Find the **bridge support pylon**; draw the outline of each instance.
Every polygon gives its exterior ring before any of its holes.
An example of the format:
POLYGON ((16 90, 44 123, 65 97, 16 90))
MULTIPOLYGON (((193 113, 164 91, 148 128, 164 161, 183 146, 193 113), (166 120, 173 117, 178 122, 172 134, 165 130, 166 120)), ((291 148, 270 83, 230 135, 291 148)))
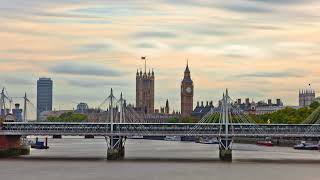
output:
POLYGON ((228 94, 228 89, 226 89, 226 94, 223 94, 221 117, 220 123, 221 121, 222 125, 220 128, 220 131, 221 135, 219 138, 219 156, 220 160, 225 161, 232 161, 232 145, 233 139, 229 134, 230 129, 229 120, 231 119, 230 114, 230 98, 228 94))
POLYGON ((30 147, 25 144, 25 143, 21 141, 21 136, 10 136, 0 135, 0 158, 6 157, 10 157, 24 155, 29 155, 30 153, 30 147))
POLYGON ((125 139, 127 138, 120 136, 115 136, 108 138, 107 143, 108 143, 107 156, 107 160, 120 160, 124 158, 125 156, 125 139))
POLYGON ((224 138, 220 138, 219 143, 219 159, 222 161, 231 162, 232 160, 232 139, 224 138))

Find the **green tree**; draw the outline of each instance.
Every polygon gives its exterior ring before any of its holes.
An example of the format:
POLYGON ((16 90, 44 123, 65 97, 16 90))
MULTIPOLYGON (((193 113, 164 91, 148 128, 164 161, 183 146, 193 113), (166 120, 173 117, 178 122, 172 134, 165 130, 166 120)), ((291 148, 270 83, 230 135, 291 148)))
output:
POLYGON ((287 107, 283 109, 269 114, 257 115, 249 115, 258 123, 267 123, 269 119, 271 123, 276 124, 298 124, 303 122, 306 118, 312 114, 312 112, 316 110, 320 105, 320 103, 316 101, 309 106, 310 107, 305 107, 297 109, 291 108, 292 107, 287 107))
POLYGON ((75 113, 71 112, 68 112, 64 113, 57 117, 55 116, 49 116, 47 119, 48 121, 53 122, 83 122, 87 120, 87 116, 83 114, 75 113))
POLYGON ((170 123, 178 123, 179 121, 180 120, 176 117, 171 117, 173 118, 169 118, 167 122, 170 123))
POLYGON ((182 123, 197 123, 198 121, 196 118, 190 116, 182 118, 182 123))
POLYGON ((311 109, 315 109, 319 107, 320 105, 319 101, 315 101, 311 103, 310 106, 311 109))

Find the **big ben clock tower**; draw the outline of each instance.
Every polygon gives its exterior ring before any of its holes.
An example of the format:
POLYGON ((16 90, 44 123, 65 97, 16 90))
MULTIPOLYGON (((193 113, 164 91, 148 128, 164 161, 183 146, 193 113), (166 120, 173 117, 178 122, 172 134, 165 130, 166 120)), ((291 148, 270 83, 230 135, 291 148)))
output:
POLYGON ((182 117, 185 117, 190 116, 193 110, 193 101, 194 89, 193 82, 190 75, 190 71, 187 63, 186 69, 185 69, 184 73, 184 77, 181 84, 181 113, 182 117))

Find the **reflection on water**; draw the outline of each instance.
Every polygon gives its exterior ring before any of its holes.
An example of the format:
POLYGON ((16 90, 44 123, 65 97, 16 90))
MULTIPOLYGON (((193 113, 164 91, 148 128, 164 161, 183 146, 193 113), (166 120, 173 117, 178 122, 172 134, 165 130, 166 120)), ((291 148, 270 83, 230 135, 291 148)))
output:
POLYGON ((320 166, 320 152, 316 151, 298 151, 288 147, 264 147, 253 145, 235 144, 233 154, 233 163, 224 163, 218 160, 218 145, 199 144, 187 142, 161 141, 145 140, 128 140, 126 144, 126 156, 124 160, 120 161, 108 161, 105 159, 106 155, 106 144, 103 138, 90 139, 76 138, 65 138, 61 139, 49 139, 50 150, 32 150, 30 156, 7 159, 0 160, 0 179, 8 180, 13 179, 44 179, 49 180, 58 178, 65 179, 139 179, 181 179, 185 180, 198 179, 234 179, 239 177, 249 179, 290 179, 309 180, 318 179, 317 172, 320 166))

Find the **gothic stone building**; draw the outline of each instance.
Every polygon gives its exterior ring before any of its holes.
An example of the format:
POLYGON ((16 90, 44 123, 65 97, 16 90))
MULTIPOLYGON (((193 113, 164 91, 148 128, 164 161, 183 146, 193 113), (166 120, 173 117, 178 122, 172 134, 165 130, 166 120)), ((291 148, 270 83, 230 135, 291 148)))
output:
POLYGON ((137 71, 136 76, 136 106, 137 110, 143 112, 147 114, 152 113, 154 113, 154 82, 155 78, 153 70, 152 71, 152 72, 147 73, 145 70, 144 74, 142 71, 137 71))
POLYGON ((310 105, 315 99, 315 91, 312 89, 307 89, 303 90, 300 90, 299 93, 299 106, 301 107, 305 107, 310 105))
POLYGON ((193 91, 194 89, 193 82, 190 75, 190 71, 188 65, 188 63, 184 72, 184 77, 181 83, 181 113, 182 117, 185 117, 190 116, 193 110, 193 97, 194 93, 193 91))

